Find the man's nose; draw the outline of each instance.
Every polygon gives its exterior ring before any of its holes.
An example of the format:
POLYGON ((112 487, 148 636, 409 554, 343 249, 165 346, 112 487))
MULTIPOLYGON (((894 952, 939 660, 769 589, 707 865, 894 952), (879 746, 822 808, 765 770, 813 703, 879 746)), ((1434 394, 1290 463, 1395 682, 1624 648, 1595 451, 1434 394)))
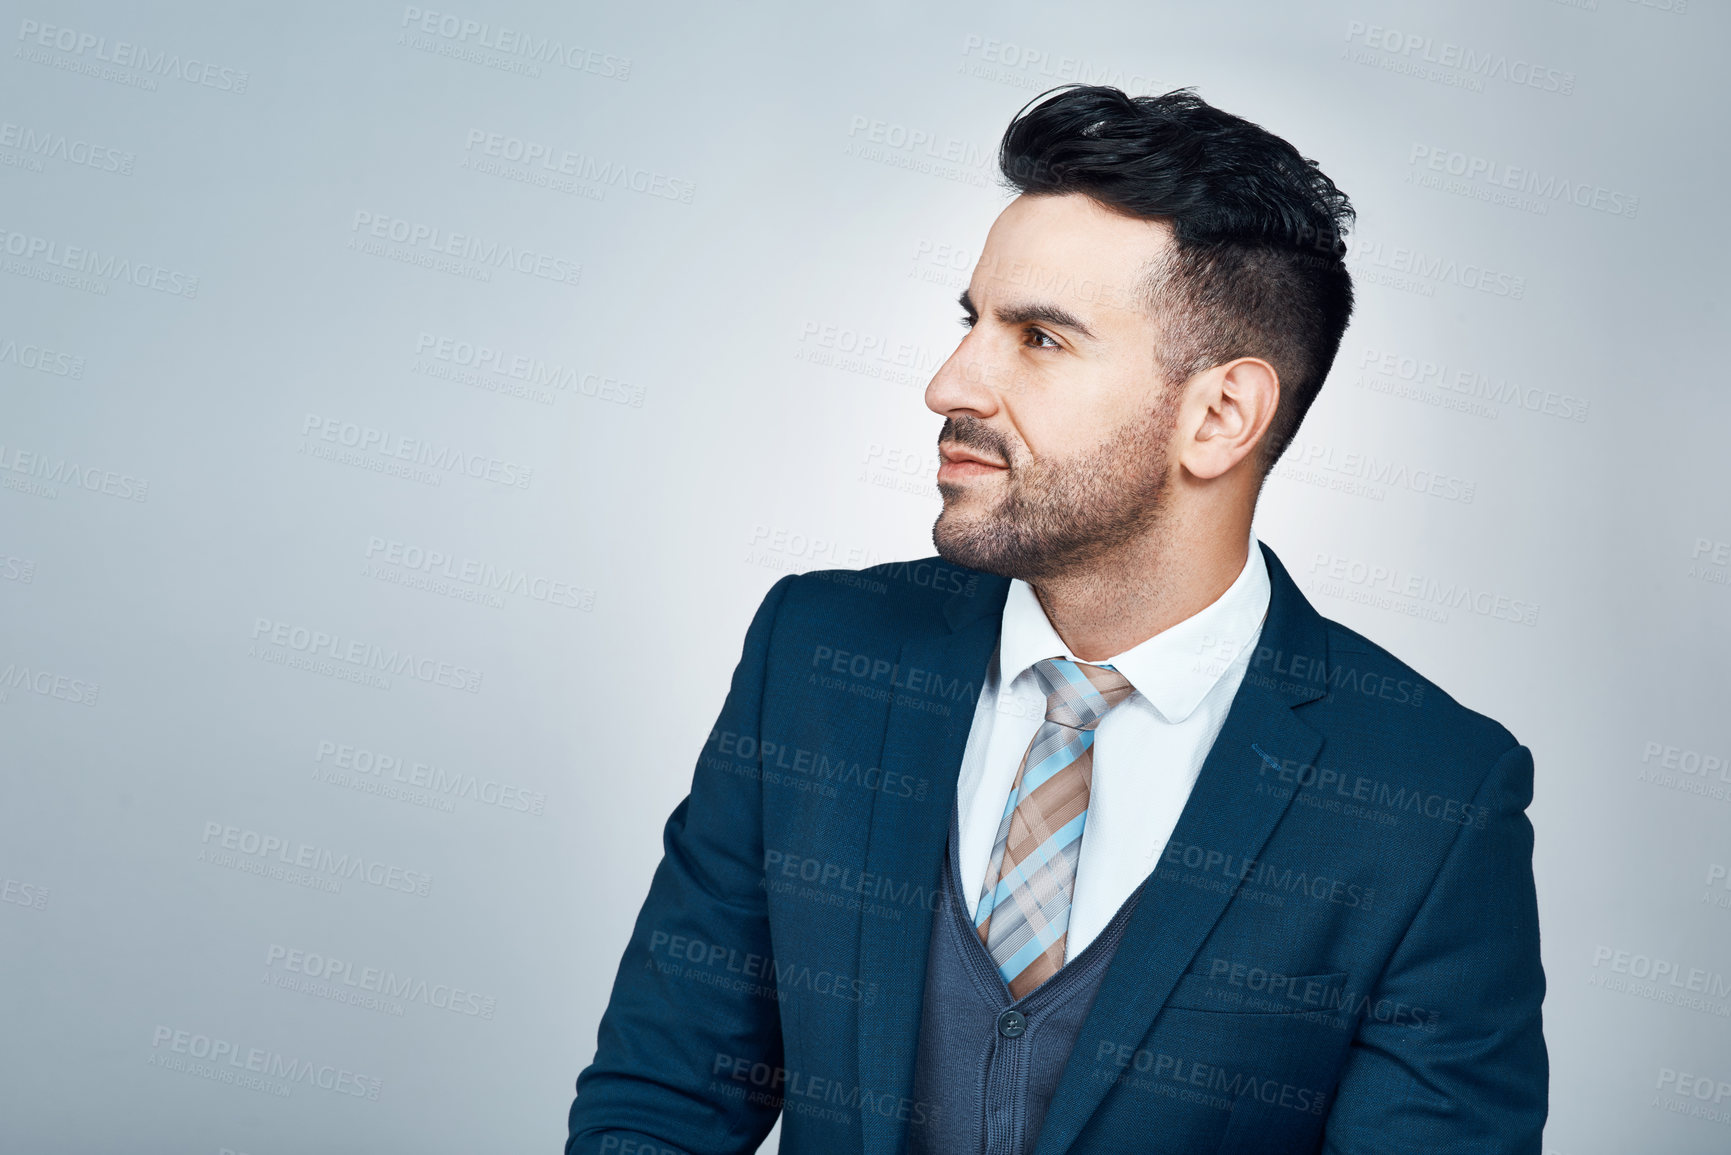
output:
POLYGON ((948 418, 962 413, 986 418, 996 412, 1009 379, 1007 374, 995 364, 984 341, 978 339, 978 331, 971 331, 934 375, 926 390, 925 402, 932 411, 948 418))

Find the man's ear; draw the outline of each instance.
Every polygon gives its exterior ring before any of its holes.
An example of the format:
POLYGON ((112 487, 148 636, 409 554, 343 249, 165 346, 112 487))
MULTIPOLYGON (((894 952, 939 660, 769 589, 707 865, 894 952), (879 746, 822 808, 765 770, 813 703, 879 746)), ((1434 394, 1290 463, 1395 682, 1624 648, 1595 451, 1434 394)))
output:
POLYGON ((1222 476, 1255 451, 1271 424, 1279 404, 1280 384, 1277 372, 1264 359, 1244 357, 1219 365, 1195 375, 1184 385, 1185 395, 1180 412, 1179 463, 1196 478, 1207 481, 1222 476))

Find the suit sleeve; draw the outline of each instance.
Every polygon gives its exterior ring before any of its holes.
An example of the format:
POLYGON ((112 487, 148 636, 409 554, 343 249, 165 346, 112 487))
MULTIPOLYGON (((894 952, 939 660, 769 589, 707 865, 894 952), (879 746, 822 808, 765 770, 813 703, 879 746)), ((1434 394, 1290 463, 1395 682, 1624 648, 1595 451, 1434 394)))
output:
POLYGON ((793 577, 788 574, 771 587, 750 624, 721 714, 695 770, 691 790, 664 824, 663 853, 615 978, 592 1063, 579 1074, 570 1115, 566 1155, 715 1155, 753 1151, 773 1127, 780 1101, 754 1092, 758 1087, 727 1076, 752 1064, 781 1067, 782 1043, 772 975, 757 983, 740 982, 723 967, 715 975, 700 966, 710 948, 725 948, 733 959, 768 959, 771 952, 763 874, 761 787, 755 757, 773 621, 793 577), (752 757, 712 757, 720 734, 730 734, 729 751, 752 751, 752 757))
POLYGON ((1548 1059, 1540 1022, 1545 983, 1540 957, 1536 896, 1532 870, 1533 831, 1524 811, 1533 794, 1533 760, 1527 747, 1517 744, 1504 753, 1483 781, 1472 805, 1484 808, 1485 825, 1463 824, 1428 894, 1380 978, 1352 1043, 1326 1126, 1325 1155, 1367 1155, 1397 1149, 1407 1154, 1539 1155, 1548 1099, 1548 1059), (1380 1013, 1404 1005, 1424 1013, 1380 1013))

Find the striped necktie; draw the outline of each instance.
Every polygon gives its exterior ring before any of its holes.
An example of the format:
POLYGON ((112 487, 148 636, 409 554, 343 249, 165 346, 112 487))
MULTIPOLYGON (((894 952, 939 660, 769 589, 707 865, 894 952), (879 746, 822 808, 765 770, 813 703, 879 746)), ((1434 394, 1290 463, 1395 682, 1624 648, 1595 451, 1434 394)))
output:
POLYGON ((1039 661, 1031 668, 1047 696, 1047 713, 1022 760, 1008 796, 975 916, 975 927, 1015 1000, 1024 997, 1060 969, 1065 960, 1066 938, 1077 866, 1090 798, 1094 729, 1107 712, 1135 691, 1126 678, 1111 667, 1054 658, 1039 661))

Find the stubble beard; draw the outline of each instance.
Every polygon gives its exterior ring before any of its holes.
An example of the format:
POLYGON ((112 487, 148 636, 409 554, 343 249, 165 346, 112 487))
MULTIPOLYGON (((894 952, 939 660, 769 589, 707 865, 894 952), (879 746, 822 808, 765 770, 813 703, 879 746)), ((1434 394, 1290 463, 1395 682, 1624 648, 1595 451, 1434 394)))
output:
POLYGON ((1010 469, 998 481, 984 476, 962 483, 938 483, 946 506, 932 527, 937 554, 952 564, 1031 582, 1047 579, 1099 562, 1132 541, 1155 533, 1164 511, 1160 500, 1167 485, 1167 442, 1176 414, 1170 407, 1165 406, 1143 421, 1124 426, 1093 450, 1069 460, 1010 461, 1010 469), (984 488, 982 483, 1002 486, 1002 494, 987 510, 963 512, 960 507, 969 487, 984 488))

